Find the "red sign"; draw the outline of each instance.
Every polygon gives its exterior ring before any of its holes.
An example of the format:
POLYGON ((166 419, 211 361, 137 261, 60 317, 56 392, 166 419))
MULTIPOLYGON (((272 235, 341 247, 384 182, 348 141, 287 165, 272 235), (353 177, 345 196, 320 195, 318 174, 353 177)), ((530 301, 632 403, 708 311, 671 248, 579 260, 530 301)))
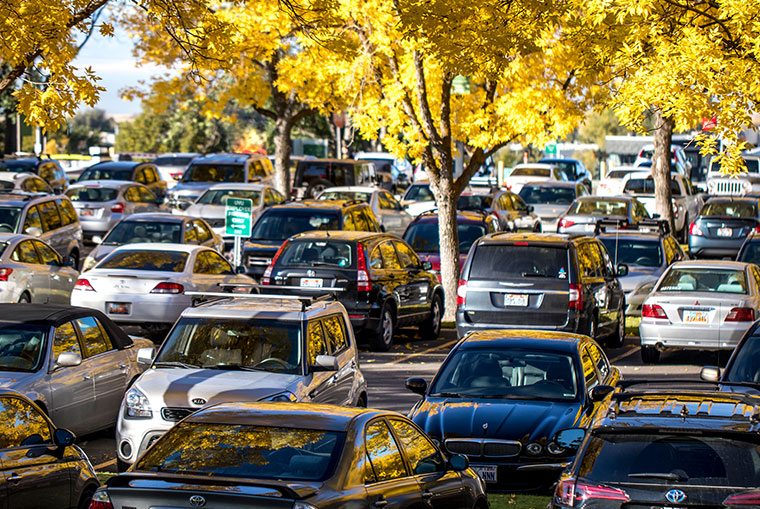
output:
POLYGON ((334 112, 332 115, 332 120, 334 125, 338 128, 344 128, 346 124, 346 117, 344 112, 334 112))
POLYGON ((703 118, 702 121, 702 130, 705 131, 709 131, 717 127, 717 117, 715 116, 710 119, 703 118))

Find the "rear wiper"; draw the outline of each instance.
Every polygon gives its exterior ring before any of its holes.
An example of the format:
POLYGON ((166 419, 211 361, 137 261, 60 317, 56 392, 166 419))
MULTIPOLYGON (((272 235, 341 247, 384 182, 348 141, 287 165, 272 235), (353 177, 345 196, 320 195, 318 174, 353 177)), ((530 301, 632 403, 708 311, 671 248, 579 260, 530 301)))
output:
POLYGON ((543 278, 547 277, 547 275, 543 273, 523 272, 522 275, 522 277, 543 277, 543 278))
POLYGON ((683 482, 688 480, 688 477, 683 476, 676 473, 636 473, 632 474, 628 474, 628 477, 635 478, 649 478, 683 482))
POLYGON ((153 364, 157 367, 177 367, 189 369, 198 368, 199 366, 187 363, 176 361, 158 361, 153 364))

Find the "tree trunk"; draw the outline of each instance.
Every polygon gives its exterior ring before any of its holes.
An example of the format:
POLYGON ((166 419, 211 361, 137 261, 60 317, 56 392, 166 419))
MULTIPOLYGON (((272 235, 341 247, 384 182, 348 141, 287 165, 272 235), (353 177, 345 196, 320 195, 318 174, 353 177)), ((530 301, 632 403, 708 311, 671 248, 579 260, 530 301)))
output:
POLYGON ((448 321, 455 320, 457 297, 457 290, 459 274, 459 247, 457 223, 457 213, 456 206, 458 197, 454 191, 451 176, 453 172, 453 158, 442 158, 440 172, 428 171, 428 175, 437 175, 439 178, 431 177, 431 187, 436 197, 438 210, 438 217, 440 265, 441 279, 444 291, 444 313, 443 320, 448 321), (452 166, 447 169, 444 165, 452 166))
POLYGON ((671 231, 675 234, 675 225, 670 184, 671 142, 674 123, 672 117, 665 117, 660 108, 655 108, 654 153, 652 167, 652 172, 655 190, 655 208, 661 219, 665 219, 671 224, 671 231))
POLYGON ((281 193, 288 199, 290 198, 290 160, 292 149, 292 142, 291 138, 292 124, 291 119, 278 118, 275 122, 274 138, 273 139, 275 147, 275 164, 274 185, 275 189, 281 193))

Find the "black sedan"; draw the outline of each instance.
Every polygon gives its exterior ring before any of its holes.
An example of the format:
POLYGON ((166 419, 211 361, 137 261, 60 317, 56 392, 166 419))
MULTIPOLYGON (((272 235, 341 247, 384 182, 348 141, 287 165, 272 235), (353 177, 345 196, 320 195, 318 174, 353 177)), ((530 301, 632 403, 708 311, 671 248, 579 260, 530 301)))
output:
POLYGON ((745 239, 760 227, 760 209, 757 198, 741 198, 719 197, 710 199, 702 208, 697 218, 689 227, 689 253, 693 258, 724 257, 735 258, 745 239))
POLYGON ((514 330, 474 332, 468 335, 453 348, 428 388, 423 379, 407 379, 407 388, 424 396, 410 411, 410 418, 452 454, 466 454, 481 477, 499 489, 522 490, 545 488, 552 484, 572 459, 573 451, 562 447, 554 440, 560 431, 571 428, 588 428, 594 422, 620 378, 620 370, 611 366, 598 344, 586 336, 565 333, 514 330))
POLYGON ((282 403, 225 403, 205 408, 184 419, 160 438, 128 472, 109 479, 92 499, 100 507, 189 507, 194 507, 319 509, 363 507, 411 508, 418 507, 484 509, 488 507, 483 484, 461 455, 446 456, 407 418, 392 412, 331 406, 282 403))

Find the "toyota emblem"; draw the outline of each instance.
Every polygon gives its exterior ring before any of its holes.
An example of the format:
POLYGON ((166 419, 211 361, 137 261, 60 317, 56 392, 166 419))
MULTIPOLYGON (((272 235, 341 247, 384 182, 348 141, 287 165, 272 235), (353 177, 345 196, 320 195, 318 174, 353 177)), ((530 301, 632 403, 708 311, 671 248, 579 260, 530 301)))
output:
POLYGON ((674 503, 679 503, 683 502, 686 498, 686 494, 682 491, 678 489, 674 489, 666 492, 665 497, 669 502, 674 503))
POLYGON ((194 398, 193 400, 192 398, 192 403, 199 406, 205 405, 207 402, 205 399, 201 398, 194 398))
POLYGON ((194 507, 203 507, 206 503, 206 501, 204 497, 199 495, 192 495, 189 500, 190 504, 194 507))

